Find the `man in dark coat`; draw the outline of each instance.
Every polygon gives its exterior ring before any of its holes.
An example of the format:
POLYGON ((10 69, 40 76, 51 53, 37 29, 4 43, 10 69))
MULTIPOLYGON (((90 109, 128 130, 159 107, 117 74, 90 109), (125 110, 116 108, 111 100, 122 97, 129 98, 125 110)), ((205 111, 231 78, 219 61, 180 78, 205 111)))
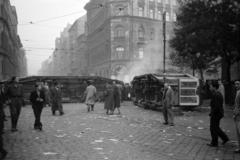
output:
POLYGON ((4 112, 4 104, 6 101, 6 96, 4 92, 3 93, 1 89, 0 96, 0 152, 1 154, 0 159, 4 159, 6 157, 7 153, 7 152, 3 147, 3 140, 2 136, 4 127, 4 117, 5 119, 4 112))
POLYGON ((54 86, 51 90, 51 94, 52 108, 52 114, 55 115, 55 112, 58 110, 61 116, 62 115, 64 114, 61 100, 62 96, 61 98, 61 90, 60 85, 56 82, 54 82, 54 86))
POLYGON ((118 86, 114 80, 113 82, 113 91, 114 105, 114 111, 117 107, 118 113, 119 114, 121 114, 120 110, 121 100, 121 89, 119 85, 118 86))
POLYGON ((35 118, 34 129, 37 129, 42 130, 42 124, 40 120, 43 107, 44 107, 45 98, 44 91, 42 89, 41 85, 38 84, 34 87, 36 88, 35 91, 31 92, 30 98, 30 102, 31 101, 34 114, 35 118))
POLYGON ((173 105, 174 92, 173 91, 171 87, 168 83, 165 83, 164 86, 162 101, 163 105, 163 112, 162 110, 164 119, 165 122, 162 124, 166 125, 169 124, 170 126, 174 126, 174 114, 172 109, 173 105))
POLYGON ((7 96, 10 101, 10 112, 11 116, 12 130, 10 131, 14 132, 18 131, 17 128, 17 124, 21 110, 21 108, 24 104, 23 97, 23 91, 21 85, 19 83, 18 77, 13 77, 11 83, 11 84, 7 91, 7 96))
POLYGON ((210 85, 210 89, 212 93, 211 100, 211 105, 210 103, 211 108, 210 115, 209 113, 210 119, 210 130, 212 139, 210 144, 207 146, 216 147, 218 146, 218 138, 219 136, 222 140, 222 142, 223 146, 227 141, 228 143, 229 139, 227 135, 221 130, 220 125, 220 121, 223 117, 224 116, 223 103, 223 98, 222 94, 218 91, 219 86, 218 82, 213 81, 210 85))

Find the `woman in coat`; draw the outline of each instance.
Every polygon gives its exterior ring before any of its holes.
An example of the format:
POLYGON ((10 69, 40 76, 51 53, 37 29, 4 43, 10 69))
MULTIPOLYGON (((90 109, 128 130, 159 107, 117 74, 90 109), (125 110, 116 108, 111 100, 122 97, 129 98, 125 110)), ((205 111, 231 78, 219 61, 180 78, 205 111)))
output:
POLYGON ((106 110, 106 114, 113 114, 114 108, 114 91, 112 85, 111 86, 108 82, 106 85, 105 98, 104 110, 105 108, 106 110))

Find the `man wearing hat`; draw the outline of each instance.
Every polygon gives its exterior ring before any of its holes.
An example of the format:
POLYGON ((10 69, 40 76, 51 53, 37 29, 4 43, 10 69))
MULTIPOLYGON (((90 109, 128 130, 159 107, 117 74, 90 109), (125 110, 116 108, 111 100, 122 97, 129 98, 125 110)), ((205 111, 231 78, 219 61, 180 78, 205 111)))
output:
POLYGON ((62 98, 61 93, 62 95, 60 85, 59 86, 58 82, 55 81, 54 83, 54 87, 51 89, 51 93, 52 109, 52 114, 55 115, 55 112, 58 111, 59 111, 60 115, 63 115, 64 114, 61 100, 62 98))
POLYGON ((10 102, 10 109, 11 119, 12 127, 11 131, 14 132, 18 131, 17 128, 17 124, 21 110, 21 108, 24 104, 23 95, 23 91, 22 87, 19 83, 19 81, 18 77, 13 77, 11 81, 11 84, 7 91, 7 96, 10 102))
POLYGON ((32 93, 31 91, 30 100, 31 101, 34 114, 35 118, 34 129, 37 129, 42 130, 42 124, 40 120, 41 115, 45 100, 44 90, 43 92, 42 87, 40 84, 36 84, 35 87, 35 89, 32 93))
POLYGON ((97 93, 96 87, 91 84, 93 83, 90 79, 88 82, 87 80, 87 85, 88 85, 85 92, 86 97, 85 102, 88 108, 87 107, 88 111, 89 113, 91 108, 91 111, 94 111, 94 107, 96 98, 96 91, 97 93))

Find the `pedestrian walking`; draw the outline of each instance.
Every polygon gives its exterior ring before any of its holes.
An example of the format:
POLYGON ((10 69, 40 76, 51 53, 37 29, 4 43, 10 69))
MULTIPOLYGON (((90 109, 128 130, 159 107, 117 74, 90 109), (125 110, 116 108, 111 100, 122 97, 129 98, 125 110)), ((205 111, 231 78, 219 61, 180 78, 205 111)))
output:
POLYGON ((88 82, 87 80, 87 87, 85 91, 86 99, 85 98, 85 103, 87 106, 87 111, 89 112, 91 111, 89 110, 94 111, 94 107, 96 100, 96 95, 97 91, 96 87, 92 84, 93 82, 89 80, 88 82))
POLYGON ((218 91, 219 87, 219 86, 218 82, 214 81, 210 84, 210 89, 212 93, 211 98, 211 104, 210 102, 211 110, 209 115, 210 117, 210 125, 211 139, 212 137, 211 143, 207 144, 208 146, 213 147, 218 147, 218 138, 219 136, 222 140, 222 142, 223 146, 226 142, 230 141, 229 140, 228 136, 224 133, 220 127, 220 121, 224 116, 223 102, 223 98, 222 94, 218 91))
POLYGON ((54 82, 54 86, 51 90, 50 92, 52 104, 52 115, 55 115, 55 112, 58 111, 59 111, 60 115, 63 115, 64 114, 63 110, 62 101, 62 97, 61 88, 59 84, 57 83, 59 82, 54 82))
POLYGON ((162 110, 164 119, 165 122, 162 124, 167 125, 174 126, 174 114, 172 110, 173 104, 173 91, 171 87, 168 83, 165 83, 164 86, 162 101, 163 107, 163 112, 162 110))
POLYGON ((4 159, 6 157, 7 153, 7 152, 4 148, 3 143, 3 139, 2 134, 4 133, 3 129, 4 131, 4 121, 5 117, 4 110, 4 104, 6 101, 7 100, 6 97, 5 93, 1 91, 0 94, 0 152, 1 154, 0 159, 4 159))
POLYGON ((21 112, 21 108, 24 104, 23 95, 23 91, 22 87, 19 83, 19 81, 18 77, 13 77, 11 81, 11 83, 8 89, 7 90, 7 96, 9 100, 10 106, 11 121, 12 127, 11 131, 14 132, 18 131, 17 126, 18 120, 21 112))
POLYGON ((43 91, 45 96, 45 105, 48 106, 46 105, 51 106, 50 101, 51 101, 50 98, 50 91, 48 83, 45 81, 42 88, 43 91))
POLYGON ((35 118, 34 129, 37 129, 42 130, 41 116, 42 110, 44 106, 45 98, 44 91, 42 89, 41 85, 37 84, 35 86, 35 90, 31 92, 30 97, 30 101, 32 104, 32 106, 35 118))
POLYGON ((105 96, 104 109, 106 109, 106 113, 107 115, 109 114, 113 114, 114 108, 114 97, 113 86, 111 84, 107 83, 106 85, 106 89, 104 94, 105 96))
POLYGON ((237 91, 235 99, 234 117, 235 126, 236 126, 237 137, 238 143, 238 147, 235 151, 235 153, 240 153, 240 81, 236 81, 235 84, 237 91))
MULTIPOLYGON (((114 110, 117 109, 118 110, 118 114, 121 114, 120 110, 121 102, 121 89, 119 85, 118 86, 114 80, 113 82, 113 92, 114 98, 113 96, 114 100, 114 110)), ((114 111, 113 112, 114 114, 114 111)))

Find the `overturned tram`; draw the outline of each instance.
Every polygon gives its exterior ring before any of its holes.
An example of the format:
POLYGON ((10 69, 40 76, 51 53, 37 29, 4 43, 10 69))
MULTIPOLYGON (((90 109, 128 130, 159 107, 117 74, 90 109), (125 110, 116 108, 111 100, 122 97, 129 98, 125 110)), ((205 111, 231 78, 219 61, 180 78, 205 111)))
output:
POLYGON ((75 102, 83 102, 84 100, 84 92, 87 86, 87 81, 92 81, 94 86, 97 88, 97 97, 99 101, 102 101, 104 97, 103 95, 105 90, 106 83, 113 83, 114 80, 117 84, 123 85, 124 84, 122 81, 109 79, 107 78, 95 76, 31 76, 29 77, 20 78, 20 80, 19 81, 23 88, 25 102, 28 103, 29 101, 29 97, 32 90, 34 90, 34 86, 36 83, 43 82, 43 81, 48 83, 50 90, 53 85, 54 81, 58 82, 61 86, 62 94, 62 101, 66 103, 75 102))
POLYGON ((199 105, 199 96, 197 93, 198 88, 199 84, 199 80, 195 77, 192 76, 188 74, 144 74, 146 75, 142 75, 134 77, 131 83, 132 87, 132 99, 135 105, 145 108, 154 109, 160 109, 162 106, 162 101, 164 85, 165 82, 169 84, 173 90, 174 92, 174 106, 182 106, 195 107, 199 105))

